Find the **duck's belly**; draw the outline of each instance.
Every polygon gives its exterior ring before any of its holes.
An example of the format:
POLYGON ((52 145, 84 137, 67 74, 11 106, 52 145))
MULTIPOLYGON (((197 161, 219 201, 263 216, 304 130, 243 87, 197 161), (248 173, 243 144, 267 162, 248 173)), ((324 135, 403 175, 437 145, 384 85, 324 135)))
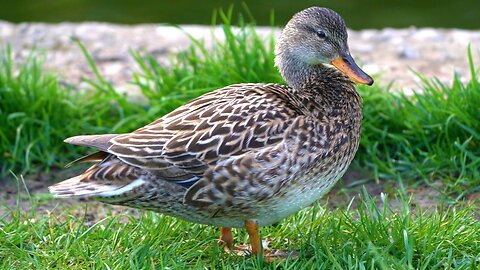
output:
POLYGON ((226 216, 215 216, 215 217, 191 214, 180 218, 195 222, 224 227, 244 227, 245 221, 250 220, 256 221, 259 226, 266 226, 280 221, 308 206, 312 205, 332 188, 337 181, 343 174, 345 170, 326 177, 317 175, 315 176, 307 176, 303 179, 297 179, 299 183, 305 182, 309 182, 309 185, 294 185, 286 187, 286 192, 278 197, 274 197, 270 200, 252 211, 252 216, 247 218, 243 215, 235 217, 230 213, 226 216), (311 182, 317 183, 317 185, 311 185, 311 182), (314 181, 312 177, 316 178, 314 181))
POLYGON ((349 162, 327 173, 323 173, 312 171, 296 179, 278 191, 278 193, 269 199, 258 204, 252 203, 248 209, 238 210, 230 208, 227 210, 221 209, 223 214, 202 211, 201 209, 190 206, 183 203, 183 195, 185 191, 175 190, 178 186, 174 184, 168 184, 161 187, 149 188, 152 193, 143 193, 145 196, 133 198, 130 200, 123 199, 117 202, 110 200, 104 202, 123 205, 137 208, 150 210, 183 219, 192 222, 205 224, 222 227, 245 227, 245 220, 252 220, 257 222, 261 226, 265 226, 278 222, 287 217, 312 204, 328 192, 345 172, 349 164, 349 162), (245 214, 246 210, 249 214, 245 214))
POLYGON ((240 213, 237 217, 235 210, 229 211, 225 215, 205 213, 191 207, 187 207, 183 204, 174 206, 168 209, 163 208, 160 212, 158 208, 153 210, 183 219, 188 221, 222 227, 245 227, 245 220, 252 220, 257 222, 259 226, 266 226, 278 222, 302 209, 311 205, 319 199, 331 189, 346 170, 348 164, 346 164, 328 175, 323 175, 316 173, 308 174, 296 180, 294 185, 285 186, 284 190, 280 190, 281 195, 273 197, 259 206, 252 206, 251 216, 246 216, 240 213))
POLYGON ((278 222, 287 217, 294 214, 302 209, 311 205, 317 201, 332 188, 338 179, 332 177, 329 179, 321 178, 317 180, 319 185, 307 187, 292 187, 283 197, 261 209, 260 210, 260 215, 255 219, 260 226, 266 226, 278 222))

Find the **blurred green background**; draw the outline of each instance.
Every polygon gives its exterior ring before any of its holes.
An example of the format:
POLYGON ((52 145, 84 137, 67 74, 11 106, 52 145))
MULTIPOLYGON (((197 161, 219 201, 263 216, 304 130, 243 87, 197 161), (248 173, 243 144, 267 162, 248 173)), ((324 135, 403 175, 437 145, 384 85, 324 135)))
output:
POLYGON ((318 1, 302 0, 292 1, 282 0, 248 1, 179 0, 175 1, 147 0, 136 1, 129 0, 0 0, 0 20, 15 22, 37 21, 42 22, 62 22, 99 21, 130 24, 145 23, 202 24, 211 24, 212 10, 220 8, 226 8, 233 4, 238 11, 242 11, 242 3, 247 5, 253 17, 259 25, 271 25, 270 15, 273 9, 275 13, 275 25, 282 25, 297 11, 307 7, 317 5, 331 8, 337 11, 346 19, 349 26, 354 29, 393 27, 399 28, 412 26, 427 27, 480 29, 480 0, 390 0, 386 1, 378 0, 330 0, 318 1))

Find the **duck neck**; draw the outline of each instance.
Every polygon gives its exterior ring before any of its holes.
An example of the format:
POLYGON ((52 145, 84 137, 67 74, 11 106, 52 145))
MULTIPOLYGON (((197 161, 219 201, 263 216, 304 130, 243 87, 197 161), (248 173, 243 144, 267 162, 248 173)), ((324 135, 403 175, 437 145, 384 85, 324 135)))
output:
POLYGON ((326 66, 322 64, 307 64, 301 61, 299 57, 292 57, 285 53, 279 53, 275 59, 276 65, 287 84, 296 91, 308 90, 305 86, 312 83, 319 82, 334 84, 350 85, 348 87, 353 85, 350 79, 334 68, 326 66))
POLYGON ((296 59, 288 56, 284 61, 280 61, 284 59, 277 59, 277 65, 281 74, 287 83, 291 88, 292 93, 298 98, 312 116, 320 118, 328 115, 335 118, 340 116, 340 119, 361 118, 361 99, 354 87, 352 81, 337 69, 320 64, 316 65, 308 65, 288 59, 296 59))
POLYGON ((322 72, 321 67, 311 65, 307 65, 303 63, 294 57, 289 57, 283 53, 277 54, 275 61, 277 68, 288 85, 294 89, 300 89, 306 82, 310 80, 312 76, 317 76, 319 72, 322 72))

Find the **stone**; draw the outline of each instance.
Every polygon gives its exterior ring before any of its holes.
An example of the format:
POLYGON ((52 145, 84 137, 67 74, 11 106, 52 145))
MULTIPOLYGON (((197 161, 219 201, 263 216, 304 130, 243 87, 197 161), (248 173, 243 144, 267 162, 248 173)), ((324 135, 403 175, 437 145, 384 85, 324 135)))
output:
POLYGON ((415 49, 407 46, 407 47, 402 48, 399 54, 399 56, 400 58, 412 60, 413 59, 418 59, 420 56, 419 52, 415 49))

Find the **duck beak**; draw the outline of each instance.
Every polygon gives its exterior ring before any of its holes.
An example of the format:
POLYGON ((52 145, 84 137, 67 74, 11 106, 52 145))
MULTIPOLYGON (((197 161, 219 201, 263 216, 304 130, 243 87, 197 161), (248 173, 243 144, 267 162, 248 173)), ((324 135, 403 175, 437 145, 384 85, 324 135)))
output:
POLYGON ((371 77, 358 67, 354 60, 349 53, 346 53, 331 61, 331 64, 341 71, 350 78, 354 81, 361 84, 372 85, 374 81, 371 77))

